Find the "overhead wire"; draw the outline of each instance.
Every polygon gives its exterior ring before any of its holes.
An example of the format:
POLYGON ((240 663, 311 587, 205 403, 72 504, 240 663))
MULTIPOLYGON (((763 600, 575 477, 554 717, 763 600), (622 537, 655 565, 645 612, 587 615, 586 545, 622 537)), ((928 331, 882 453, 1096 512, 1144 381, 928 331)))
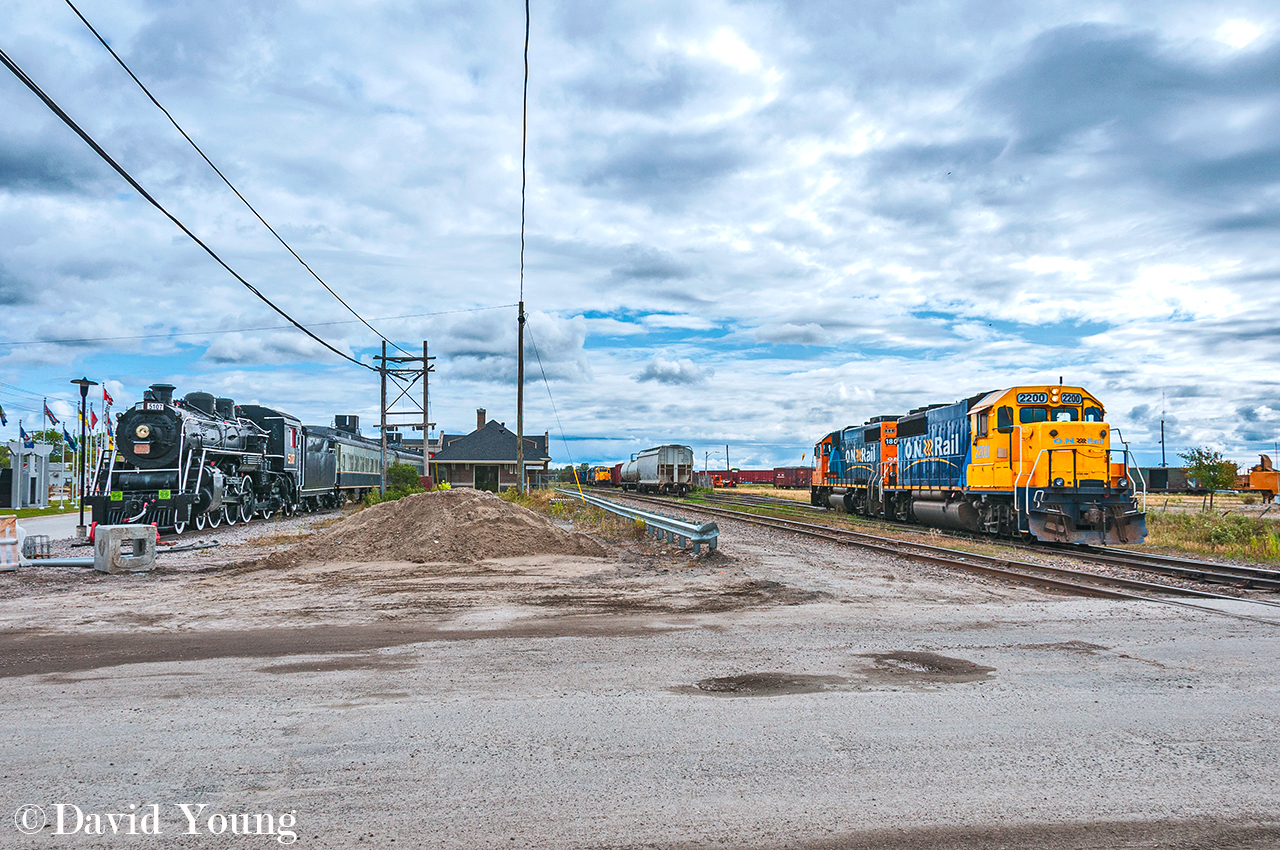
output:
MULTIPOLYGON (((34 340, 14 342, 1 341, 0 347, 9 346, 103 342, 149 339, 165 339, 188 336, 212 336, 229 333, 290 329, 292 325, 246 327, 183 332, 175 332, 90 338, 77 338, 34 340)), ((389 321, 510 308, 516 304, 506 304, 486 307, 470 308, 395 316, 373 317, 378 321, 389 321)), ((354 324, 356 320, 341 320, 337 321, 310 323, 310 327, 317 327, 354 324)))
POLYGON ((380 371, 375 367, 366 364, 328 343, 284 311, 238 273, 211 248, 148 192, 87 133, 9 57, 4 50, 0 48, 0 61, 50 109, 143 197, 171 221, 239 282, 251 292, 296 328, 333 353, 354 364, 374 372, 380 371))
POLYGON ((292 247, 265 219, 210 159, 201 148, 179 124, 169 111, 163 106, 103 37, 70 0, 63 0, 138 86, 152 103, 159 109, 182 136, 236 196, 291 255, 344 307, 373 333, 405 354, 410 354, 383 334, 366 320, 306 263, 292 247))
POLYGON ((573 466, 573 458, 558 412, 544 368, 532 332, 531 325, 526 328, 537 360, 553 411, 563 444, 571 466, 573 466))

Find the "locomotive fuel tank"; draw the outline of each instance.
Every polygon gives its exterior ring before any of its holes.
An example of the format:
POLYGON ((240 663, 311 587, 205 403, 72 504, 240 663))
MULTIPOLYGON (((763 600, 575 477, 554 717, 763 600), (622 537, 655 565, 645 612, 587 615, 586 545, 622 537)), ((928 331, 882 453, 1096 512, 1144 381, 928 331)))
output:
POLYGON ((930 495, 918 493, 913 496, 912 507, 916 520, 924 525, 932 527, 973 532, 981 531, 981 518, 976 508, 964 498, 948 500, 945 495, 930 495))

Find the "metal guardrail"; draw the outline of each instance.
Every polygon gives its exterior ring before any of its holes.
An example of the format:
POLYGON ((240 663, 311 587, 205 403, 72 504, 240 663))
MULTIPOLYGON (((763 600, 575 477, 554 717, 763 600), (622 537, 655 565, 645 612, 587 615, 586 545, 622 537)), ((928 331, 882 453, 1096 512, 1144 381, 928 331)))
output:
POLYGON ((706 544, 711 550, 717 549, 719 530, 716 521, 699 524, 667 515, 628 506, 600 497, 556 487, 557 492, 616 514, 644 522, 649 530, 660 539, 678 543, 682 548, 691 543, 695 556, 700 552, 702 544, 706 544))

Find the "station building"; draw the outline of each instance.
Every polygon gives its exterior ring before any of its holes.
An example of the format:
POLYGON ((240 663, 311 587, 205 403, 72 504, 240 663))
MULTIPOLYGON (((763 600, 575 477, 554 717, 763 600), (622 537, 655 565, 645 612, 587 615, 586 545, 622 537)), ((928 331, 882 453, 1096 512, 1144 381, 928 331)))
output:
MULTIPOLYGON (((477 410, 477 429, 466 435, 442 434, 439 448, 429 462, 431 475, 437 483, 447 483, 452 487, 469 487, 497 492, 517 485, 517 435, 502 423, 486 419, 486 411, 482 408, 477 410)), ((525 481, 548 472, 551 459, 549 452, 549 431, 540 436, 524 436, 525 481)))

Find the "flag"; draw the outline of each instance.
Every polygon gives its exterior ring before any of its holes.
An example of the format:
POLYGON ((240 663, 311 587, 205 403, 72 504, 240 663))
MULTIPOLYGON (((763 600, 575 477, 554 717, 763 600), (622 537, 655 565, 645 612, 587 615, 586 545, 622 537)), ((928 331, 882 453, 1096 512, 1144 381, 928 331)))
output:
POLYGON ((44 414, 55 426, 60 424, 60 420, 51 412, 46 401, 44 404, 44 414))
POLYGON ((89 428, 91 431, 95 429, 98 421, 96 414, 93 409, 93 405, 90 403, 90 417, 89 428))
POLYGON ((34 448, 34 442, 30 436, 25 431, 20 422, 20 438, 24 448, 34 448))
POLYGON ((109 413, 104 417, 105 429, 108 437, 113 437, 113 430, 111 422, 111 417, 109 413))
POLYGON ((108 392, 104 383, 103 388, 103 397, 104 405, 109 408, 114 404, 114 402, 111 396, 108 392))
POLYGON ((0 406, 0 426, 7 426, 7 418, 4 411, 2 406, 0 406))
POLYGON ((64 425, 62 432, 64 439, 69 447, 74 451, 78 450, 77 443, 67 431, 66 427, 64 425))

